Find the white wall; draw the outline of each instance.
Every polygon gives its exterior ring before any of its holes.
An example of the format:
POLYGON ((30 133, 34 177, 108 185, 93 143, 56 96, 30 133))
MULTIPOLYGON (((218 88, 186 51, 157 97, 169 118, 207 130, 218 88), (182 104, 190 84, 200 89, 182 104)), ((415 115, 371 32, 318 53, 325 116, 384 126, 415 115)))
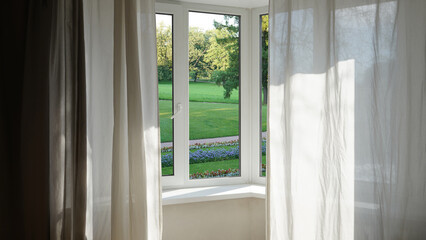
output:
POLYGON ((244 198, 240 199, 214 201, 169 205, 163 206, 163 240, 178 240, 182 239, 189 240, 219 240, 217 239, 225 240, 229 239, 236 240, 261 240, 265 239, 265 203, 264 199, 252 198, 244 198))

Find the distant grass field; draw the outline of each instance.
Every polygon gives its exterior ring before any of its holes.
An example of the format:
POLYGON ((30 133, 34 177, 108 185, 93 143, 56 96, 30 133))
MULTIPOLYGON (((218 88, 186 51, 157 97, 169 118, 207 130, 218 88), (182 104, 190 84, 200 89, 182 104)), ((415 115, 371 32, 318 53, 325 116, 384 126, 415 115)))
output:
MULTIPOLYGON (((237 90, 233 90, 230 99, 224 99, 223 95, 224 91, 223 87, 219 86, 214 83, 206 82, 189 82, 189 101, 194 102, 204 102, 227 103, 238 103, 239 95, 237 90)), ((159 82, 159 100, 172 100, 172 86, 171 82, 159 82)))
MULTIPOLYGON (((190 140, 199 139, 232 136, 238 135, 239 123, 239 117, 238 104, 211 103, 195 102, 189 102, 190 117, 189 121, 190 129, 190 140)), ((161 142, 168 142, 172 141, 172 120, 170 119, 171 115, 172 104, 170 100, 160 100, 159 103, 160 110, 161 142)), ((266 131, 266 106, 262 106, 262 131, 266 131)))

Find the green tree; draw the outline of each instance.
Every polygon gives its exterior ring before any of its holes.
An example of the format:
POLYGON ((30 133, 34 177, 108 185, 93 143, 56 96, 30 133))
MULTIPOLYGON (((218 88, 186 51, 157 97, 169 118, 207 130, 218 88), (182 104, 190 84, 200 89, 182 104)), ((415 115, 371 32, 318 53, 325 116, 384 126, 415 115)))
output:
POLYGON ((268 72, 268 47, 269 33, 269 29, 268 25, 269 23, 269 19, 268 15, 262 15, 261 20, 262 18, 261 29, 262 53, 262 74, 261 72, 262 80, 263 104, 267 104, 268 95, 268 77, 269 79, 268 72))
POLYGON ((172 81, 172 69, 173 65, 172 56, 173 52, 172 47, 172 33, 171 26, 167 26, 162 23, 156 28, 157 42, 157 51, 158 81, 172 81))
POLYGON ((229 98, 231 94, 234 89, 238 89, 239 85, 240 60, 239 57, 239 24, 240 20, 238 16, 231 16, 225 15, 224 19, 224 23, 214 22, 214 27, 225 34, 221 35, 219 34, 215 36, 216 43, 222 47, 227 51, 227 56, 229 61, 227 65, 223 68, 217 68, 212 74, 212 80, 216 82, 218 85, 222 85, 224 88, 224 98, 229 98))
POLYGON ((201 77, 207 77, 210 71, 210 64, 206 63, 205 56, 210 46, 209 37, 210 39, 211 35, 205 33, 197 27, 191 27, 189 30, 188 43, 189 41, 189 66, 190 76, 195 82, 201 77))
POLYGON ((209 64, 212 71, 218 71, 216 70, 225 71, 228 67, 229 69, 229 64, 230 60, 229 57, 229 52, 225 47, 223 44, 219 44, 217 41, 218 37, 220 39, 224 38, 229 37, 229 32, 224 29, 218 30, 220 29, 214 29, 209 32, 209 33, 212 37, 211 36, 209 40, 210 42, 210 46, 205 57, 206 62, 209 64))

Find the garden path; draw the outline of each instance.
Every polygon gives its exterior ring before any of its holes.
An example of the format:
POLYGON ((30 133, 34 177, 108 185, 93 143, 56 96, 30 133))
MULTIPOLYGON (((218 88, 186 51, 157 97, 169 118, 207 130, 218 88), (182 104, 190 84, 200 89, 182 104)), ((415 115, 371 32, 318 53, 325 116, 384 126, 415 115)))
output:
MULTIPOLYGON (((204 139, 189 140, 189 145, 200 144, 218 142, 224 142, 238 140, 239 136, 230 136, 226 137, 210 138, 204 139)), ((161 148, 166 147, 170 147, 172 146, 172 142, 164 142, 166 143, 161 143, 161 148)), ((262 132, 262 138, 266 138, 267 134, 267 132, 262 132)))

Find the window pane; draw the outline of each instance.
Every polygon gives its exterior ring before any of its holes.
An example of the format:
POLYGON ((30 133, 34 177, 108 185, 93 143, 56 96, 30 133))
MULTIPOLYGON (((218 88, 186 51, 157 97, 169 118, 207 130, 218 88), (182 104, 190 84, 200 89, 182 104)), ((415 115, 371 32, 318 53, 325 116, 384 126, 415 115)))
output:
POLYGON ((268 15, 260 15, 261 29, 261 75, 260 79, 261 83, 261 112, 260 110, 261 118, 261 144, 260 149, 261 153, 260 170, 260 176, 266 176, 266 147, 267 125, 267 102, 268 96, 267 98, 268 88, 267 90, 268 84, 268 48, 268 15))
POLYGON ((240 124, 239 88, 240 84, 240 31, 239 27, 240 17, 236 16, 190 12, 189 17, 189 122, 190 133, 189 162, 190 179, 217 177, 223 177, 240 176, 240 152, 239 146, 240 124))
POLYGON ((173 110, 173 45, 172 47, 173 39, 172 22, 174 16, 165 14, 156 14, 157 55, 158 75, 159 105, 160 122, 161 144, 162 175, 165 176, 174 175, 173 144, 173 121, 171 118, 173 110))

